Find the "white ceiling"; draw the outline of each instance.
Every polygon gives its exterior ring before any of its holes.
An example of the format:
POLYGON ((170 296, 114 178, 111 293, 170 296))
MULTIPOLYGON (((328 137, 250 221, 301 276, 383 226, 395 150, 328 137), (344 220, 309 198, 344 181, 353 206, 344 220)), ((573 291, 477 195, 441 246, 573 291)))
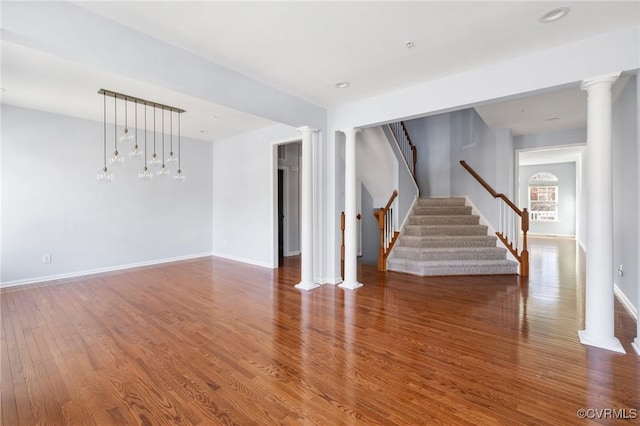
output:
MULTIPOLYGON (((537 19, 544 11, 561 4, 539 1, 465 2, 456 1, 387 2, 268 2, 196 2, 174 1, 150 2, 73 2, 84 8, 320 106, 327 108, 561 45, 640 23, 640 1, 626 2, 605 1, 562 2, 572 9, 566 18, 550 24, 540 24, 537 19), (346 89, 334 88, 337 81, 349 81, 352 85, 346 89), (404 46, 408 40, 416 43, 410 50, 404 46)), ((152 93, 152 100, 185 109, 183 135, 201 139, 212 140, 266 126, 269 121, 138 80, 131 79, 46 53, 3 41, 2 48, 2 102, 84 118, 101 117, 102 102, 95 93, 98 86, 146 98, 152 93), (204 129, 211 131, 207 136, 199 132, 204 129)), ((496 104, 494 112, 488 104, 481 107, 483 117, 510 116, 510 122, 522 133, 539 131, 541 118, 547 118, 548 107, 528 120, 514 114, 514 106, 496 104)), ((574 90, 550 94, 551 98, 538 100, 557 107, 563 100, 574 99, 572 105, 584 95, 574 90)), ((570 106, 552 113, 566 123, 578 123, 580 113, 570 106)))

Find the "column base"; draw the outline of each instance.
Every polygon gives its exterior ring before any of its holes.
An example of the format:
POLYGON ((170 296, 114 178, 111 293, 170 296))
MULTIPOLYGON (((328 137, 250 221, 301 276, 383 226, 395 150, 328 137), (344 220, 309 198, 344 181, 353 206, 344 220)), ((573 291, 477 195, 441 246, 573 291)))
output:
POLYGON ((640 337, 636 337, 632 343, 633 344, 631 344, 634 349, 636 353, 636 354, 640 355, 640 337))
POLYGON ((596 347, 604 349, 623 354, 626 354, 626 352, 618 339, 614 337, 606 339, 600 339, 594 338, 587 333, 587 330, 582 330, 578 332, 579 339, 582 344, 596 347))
POLYGON ((301 282, 297 284, 296 283, 295 288, 302 290, 308 291, 314 289, 318 287, 320 287, 320 285, 313 282, 301 282))
POLYGON ((345 289, 353 290, 363 286, 363 284, 356 281, 352 281, 354 282, 342 282, 342 283, 337 286, 345 289))

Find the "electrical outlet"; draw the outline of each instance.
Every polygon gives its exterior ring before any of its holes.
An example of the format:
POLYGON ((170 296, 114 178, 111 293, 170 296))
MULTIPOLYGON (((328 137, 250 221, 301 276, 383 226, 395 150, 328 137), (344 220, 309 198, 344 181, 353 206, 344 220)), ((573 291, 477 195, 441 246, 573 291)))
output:
POLYGON ((47 264, 51 263, 51 254, 44 254, 42 258, 42 262, 43 264, 47 264))
POLYGON ((623 277, 624 273, 623 269, 623 265, 619 265, 618 271, 617 271, 619 276, 622 277, 623 277))

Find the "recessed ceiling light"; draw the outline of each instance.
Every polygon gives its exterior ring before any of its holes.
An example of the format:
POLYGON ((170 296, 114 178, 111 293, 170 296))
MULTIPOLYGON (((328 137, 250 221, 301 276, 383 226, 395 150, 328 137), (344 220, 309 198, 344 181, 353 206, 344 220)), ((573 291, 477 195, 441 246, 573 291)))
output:
POLYGON ((415 45, 416 44, 412 41, 408 41, 405 43, 405 47, 409 49, 414 47, 415 45))
POLYGON ((342 81, 344 82, 339 82, 335 84, 335 87, 340 88, 346 88, 350 86, 350 83, 347 81, 342 81))
POLYGON ((550 23, 558 20, 563 18, 569 13, 570 9, 569 7, 563 7, 557 7, 549 10, 542 14, 538 20, 542 23, 550 23))
POLYGON ((208 134, 210 133, 209 130, 204 129, 199 131, 201 132, 199 133, 204 134, 208 134))

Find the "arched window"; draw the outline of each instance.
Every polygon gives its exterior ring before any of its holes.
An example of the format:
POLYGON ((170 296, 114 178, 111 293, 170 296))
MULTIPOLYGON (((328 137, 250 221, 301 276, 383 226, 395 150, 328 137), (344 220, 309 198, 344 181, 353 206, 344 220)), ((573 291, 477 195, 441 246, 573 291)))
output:
POLYGON ((558 221, 557 205, 558 199, 558 179, 554 174, 547 172, 539 172, 534 174, 530 177, 528 182, 529 202, 529 210, 531 220, 538 221, 558 221))

